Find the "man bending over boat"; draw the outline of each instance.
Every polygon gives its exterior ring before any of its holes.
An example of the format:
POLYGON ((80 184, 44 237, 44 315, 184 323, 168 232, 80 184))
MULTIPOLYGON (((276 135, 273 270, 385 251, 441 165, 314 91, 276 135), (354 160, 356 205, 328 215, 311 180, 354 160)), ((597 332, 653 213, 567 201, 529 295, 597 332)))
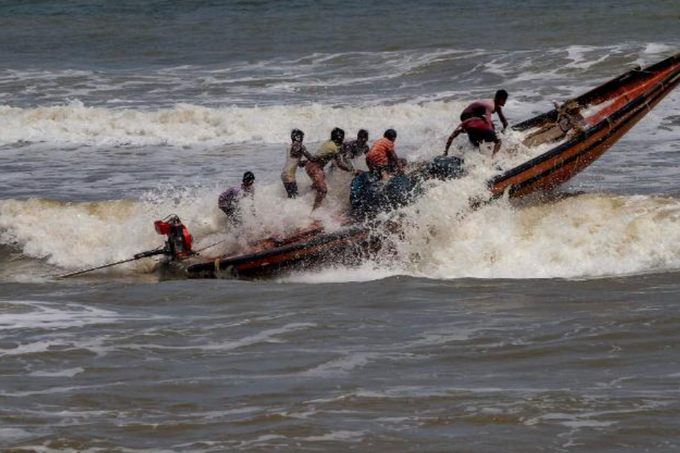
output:
POLYGON ((495 95, 493 100, 481 100, 473 102, 466 107, 461 114, 460 118, 461 122, 473 117, 473 110, 482 107, 485 109, 485 117, 495 130, 492 119, 492 115, 496 112, 503 126, 503 132, 508 126, 508 122, 505 117, 502 110, 506 103, 508 98, 508 94, 506 90, 498 90, 495 95))
POLYGON ((253 173, 248 171, 243 174, 242 182, 240 186, 233 186, 219 196, 218 203, 218 207, 226 214, 230 221, 235 226, 241 225, 242 219, 240 205, 243 198, 248 197, 252 200, 254 196, 254 183, 255 177, 253 173))
POLYGON ((281 174, 281 178, 285 189, 287 193, 288 198, 296 198, 298 195, 298 188, 296 180, 296 174, 298 166, 304 166, 304 161, 300 160, 304 157, 309 161, 313 161, 314 157, 309 153, 303 144, 304 132, 298 129, 293 129, 291 133, 291 144, 286 151, 286 160, 284 168, 281 174))
POLYGON ((326 196, 328 190, 324 168, 328 163, 332 161, 341 169, 348 172, 354 172, 353 168, 345 163, 340 154, 340 147, 343 143, 345 134, 343 130, 337 127, 332 130, 330 139, 323 143, 313 158, 307 161, 305 165, 305 169, 308 175, 313 182, 312 186, 316 192, 313 210, 316 210, 321 204, 326 196))
POLYGON ((448 156, 449 149, 454 139, 462 133, 467 133, 469 140, 473 146, 478 148, 483 143, 494 143, 494 147, 492 152, 492 156, 498 152, 502 143, 494 131, 493 126, 486 117, 486 109, 482 106, 477 106, 472 113, 473 116, 468 118, 461 122, 449 137, 446 144, 444 156, 448 156))
POLYGON ((385 131, 383 138, 375 142, 366 156, 366 161, 369 171, 382 175, 384 172, 391 173, 395 172, 403 174, 404 168, 402 163, 396 153, 394 143, 397 137, 397 132, 393 129, 389 129, 385 131))

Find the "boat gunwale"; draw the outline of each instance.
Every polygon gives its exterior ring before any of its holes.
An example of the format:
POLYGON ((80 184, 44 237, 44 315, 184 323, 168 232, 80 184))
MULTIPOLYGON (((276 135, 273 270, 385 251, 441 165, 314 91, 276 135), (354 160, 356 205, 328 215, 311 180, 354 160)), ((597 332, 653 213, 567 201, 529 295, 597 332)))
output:
MULTIPOLYGON (((613 92, 625 85, 640 82, 638 79, 650 78, 654 77, 654 73, 660 73, 666 71, 668 68, 680 63, 680 53, 678 53, 643 69, 638 66, 584 93, 573 99, 581 105, 587 105, 592 104, 596 100, 604 97, 608 94, 613 92)), ((557 116, 557 110, 553 109, 549 111, 531 118, 512 126, 512 130, 523 131, 544 123, 549 119, 556 120, 557 116)))

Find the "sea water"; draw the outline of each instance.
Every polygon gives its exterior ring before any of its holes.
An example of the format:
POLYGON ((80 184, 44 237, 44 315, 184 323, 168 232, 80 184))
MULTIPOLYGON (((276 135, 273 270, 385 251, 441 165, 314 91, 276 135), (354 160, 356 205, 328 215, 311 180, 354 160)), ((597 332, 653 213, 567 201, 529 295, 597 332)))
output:
MULTIPOLYGON (((389 127, 398 130, 397 153, 415 162, 440 155, 463 107, 502 88, 511 94, 504 111, 510 123, 519 123, 638 65, 652 64, 680 51, 680 12, 676 1, 529 2, 357 1, 65 2, 0 1, 0 449, 7 451, 241 451, 672 452, 678 450, 680 220, 680 92, 672 93, 597 162, 547 200, 511 203, 506 198, 472 212, 466 200, 484 193, 485 180, 534 156, 527 150, 501 152, 495 159, 473 153, 462 136, 454 143, 453 154, 465 154, 471 178, 430 184, 417 202, 402 211, 403 229, 390 254, 355 267, 333 266, 303 270, 268 281, 158 281, 151 258, 58 282, 48 276, 118 261, 163 244, 152 223, 174 212, 188 225, 198 247, 222 254, 242 250, 259 237, 285 234, 319 220, 336 229, 336 214, 347 208, 349 175, 335 171, 324 207, 312 214, 313 194, 305 172, 298 173, 302 197, 288 201, 279 179, 291 128, 302 128, 308 148, 314 151, 336 126, 352 137, 363 127, 374 141, 389 127), (242 230, 231 229, 215 200, 248 169, 256 174, 255 216, 247 209, 242 230)), ((502 136, 508 150, 522 138, 510 132, 502 136)))

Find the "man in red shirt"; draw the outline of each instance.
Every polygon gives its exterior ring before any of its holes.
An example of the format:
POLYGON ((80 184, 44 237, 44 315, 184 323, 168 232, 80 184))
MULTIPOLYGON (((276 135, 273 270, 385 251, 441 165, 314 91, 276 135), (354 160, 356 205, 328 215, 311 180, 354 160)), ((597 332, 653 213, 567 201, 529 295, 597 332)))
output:
POLYGON ((369 171, 381 174, 385 171, 390 172, 396 171, 403 174, 403 167, 402 163, 396 154, 394 143, 397 137, 397 132, 393 129, 389 129, 385 131, 383 138, 375 142, 366 156, 366 161, 369 171))
POLYGON ((508 127, 508 122, 503 113, 502 109, 506 104, 508 97, 507 91, 503 90, 498 90, 495 95, 493 100, 482 100, 473 102, 466 107, 461 114, 460 118, 461 122, 473 117, 473 109, 483 107, 485 110, 485 116, 488 121, 493 127, 492 116, 493 112, 497 114, 503 125, 503 131, 508 127))
POLYGON ((473 146, 478 147, 483 142, 491 142, 495 143, 492 155, 494 155, 499 151, 502 142, 497 136, 492 125, 486 117, 486 109, 482 106, 476 106, 472 112, 473 116, 466 119, 460 123, 447 140, 444 156, 448 156, 449 149, 454 139, 461 133, 467 133, 469 139, 473 146))

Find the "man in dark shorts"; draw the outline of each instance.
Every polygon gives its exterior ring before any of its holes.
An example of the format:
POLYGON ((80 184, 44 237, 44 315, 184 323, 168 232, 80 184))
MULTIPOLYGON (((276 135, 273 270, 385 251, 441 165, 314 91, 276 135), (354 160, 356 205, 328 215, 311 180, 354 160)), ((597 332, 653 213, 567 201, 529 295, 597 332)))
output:
POLYGON ((503 124, 503 131, 508 127, 508 122, 503 113, 502 109, 506 104, 508 97, 507 91, 503 90, 498 90, 495 95, 493 100, 482 100, 476 101, 468 105, 463 111, 460 117, 461 122, 473 117, 473 110, 477 108, 484 108, 485 112, 484 116, 492 126, 494 128, 492 120, 492 114, 496 113, 503 124))
POLYGON ((497 153, 501 146, 501 141, 497 136, 492 126, 486 118, 486 109, 482 106, 478 106, 472 110, 472 116, 461 122, 449 137, 446 144, 444 156, 448 156, 449 149, 454 139, 462 133, 467 133, 469 140, 473 146, 478 147, 483 143, 495 143, 492 155, 497 153))

